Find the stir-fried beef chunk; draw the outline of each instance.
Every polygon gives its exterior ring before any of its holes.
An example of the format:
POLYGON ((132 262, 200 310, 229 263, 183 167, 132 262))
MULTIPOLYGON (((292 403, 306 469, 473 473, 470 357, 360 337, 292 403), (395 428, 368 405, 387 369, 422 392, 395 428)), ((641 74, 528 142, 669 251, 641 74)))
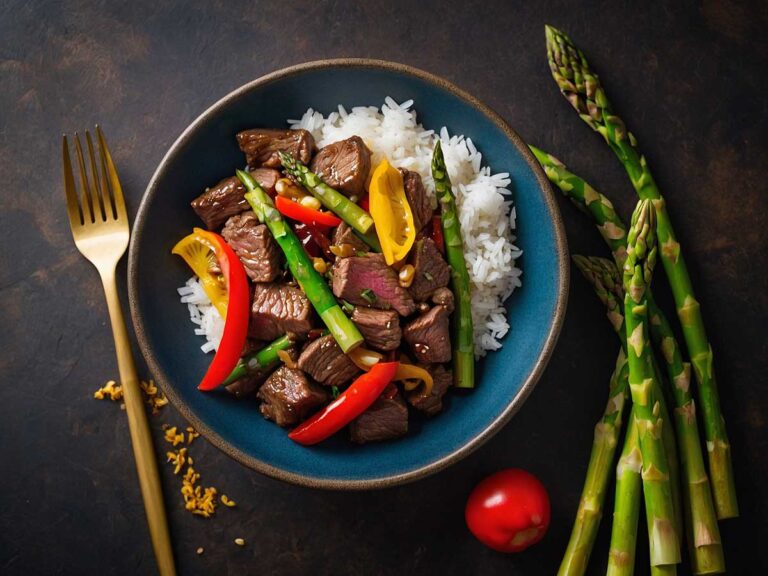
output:
POLYGON ((415 305, 409 293, 399 285, 397 273, 387 265, 381 254, 368 254, 364 256, 354 256, 337 260, 334 269, 332 286, 335 296, 346 300, 355 305, 367 305, 382 309, 393 309, 403 316, 408 316, 414 311, 415 305))
POLYGON ((436 363, 447 362, 451 360, 451 344, 449 334, 449 317, 450 313, 446 307, 438 305, 409 322, 403 329, 403 338, 408 343, 419 362, 426 363, 436 363))
MULTIPOLYGON (((192 201, 191 206, 210 231, 219 228, 229 217, 251 209, 244 197, 246 190, 237 177, 233 176, 225 179, 209 189, 192 201)), ((265 190, 271 191, 280 175, 277 170, 269 169, 257 169, 250 173, 265 190)))
POLYGON ((306 296, 299 288, 289 285, 270 283, 255 283, 249 328, 249 336, 263 340, 273 340, 289 332, 302 336, 306 334, 312 327, 312 307, 306 296))
POLYGON ((259 390, 257 397, 263 402, 259 408, 265 418, 272 420, 280 426, 284 427, 293 425, 305 419, 312 412, 328 401, 329 397, 324 389, 311 382, 301 370, 282 366, 269 376, 259 390))
POLYGON ((416 232, 419 232, 424 226, 430 222, 433 212, 431 202, 426 192, 420 175, 416 172, 401 168, 400 171, 403 177, 405 195, 412 210, 416 232))
POLYGON ((345 244, 350 244, 355 252, 368 252, 369 248, 362 239, 361 239, 355 234, 353 229, 346 223, 342 222, 334 231, 332 239, 333 245, 338 246, 345 244))
POLYGON ((328 334, 307 344, 298 359, 298 367, 317 381, 328 386, 340 386, 352 380, 360 371, 356 365, 341 350, 332 335, 328 334))
POLYGON ((361 194, 368 176, 371 165, 371 152, 366 146, 361 138, 357 136, 353 136, 347 139, 330 144, 320 149, 313 159, 310 167, 312 171, 319 175, 325 183, 349 196, 361 194))
POLYGON ((221 234, 237 255, 241 261, 249 278, 255 282, 272 282, 280 275, 282 255, 266 225, 260 224, 253 212, 246 212, 229 218, 224 227, 221 234))
POLYGON ((315 149, 315 142, 311 133, 305 130, 275 129, 255 128, 238 133, 236 137, 241 150, 246 154, 246 161, 250 167, 258 167, 262 166, 272 168, 281 167, 278 152, 289 153, 302 163, 308 164, 315 149))
MULTIPOLYGON (((250 395, 259 389, 269 375, 272 370, 268 369, 255 368, 245 376, 233 382, 225 387, 228 392, 238 398, 250 395)), ((252 346, 258 342, 249 338, 242 356, 250 354, 264 347, 267 344, 259 341, 257 346, 252 346)), ((294 345, 284 350, 295 363, 298 358, 298 350, 294 345)))
POLYGON ((446 287, 450 280, 450 269, 431 238, 422 238, 417 241, 412 252, 411 262, 414 267, 414 276, 409 291, 414 300, 418 302, 425 301, 436 289, 446 287))
POLYGON ((452 313, 454 309, 454 297, 453 292, 448 288, 444 287, 436 290, 432 295, 431 299, 434 304, 444 307, 449 313, 452 313))
POLYGON ((350 423, 349 429, 352 441, 361 444, 368 442, 381 441, 396 438, 406 434, 408 430, 408 411, 405 403, 398 393, 391 397, 385 393, 379 398, 362 414, 350 423))
POLYGON ((399 346, 401 341, 402 333, 397 312, 393 310, 380 310, 359 306, 354 309, 351 319, 357 326, 369 346, 385 351, 396 350, 399 346))
POLYGON ((407 393, 407 399, 409 403, 417 409, 431 416, 436 414, 442 410, 442 399, 448 389, 452 384, 452 372, 441 365, 436 365, 427 368, 433 378, 433 386, 430 394, 426 394, 421 386, 416 389, 407 393))

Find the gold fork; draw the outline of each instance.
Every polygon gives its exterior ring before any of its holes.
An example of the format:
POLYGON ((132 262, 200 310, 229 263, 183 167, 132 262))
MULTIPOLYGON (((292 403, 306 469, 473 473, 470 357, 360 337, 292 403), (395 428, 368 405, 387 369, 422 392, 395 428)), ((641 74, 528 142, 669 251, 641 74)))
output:
POLYGON ((151 435, 116 286, 116 266, 126 249, 129 238, 129 224, 122 190, 117 173, 101 129, 97 125, 96 134, 98 143, 100 174, 98 169, 93 141, 89 132, 85 132, 90 179, 79 135, 75 132, 74 141, 81 186, 77 188, 70 158, 67 136, 63 135, 63 168, 68 214, 74 240, 78 249, 98 270, 104 287, 112 328, 134 455, 153 547, 161 576, 176 575, 160 480, 151 435))

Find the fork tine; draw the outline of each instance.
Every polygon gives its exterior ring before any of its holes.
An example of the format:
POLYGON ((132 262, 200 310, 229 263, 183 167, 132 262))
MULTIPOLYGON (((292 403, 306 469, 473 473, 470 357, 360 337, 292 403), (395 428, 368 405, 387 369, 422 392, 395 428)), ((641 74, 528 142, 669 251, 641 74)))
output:
POLYGON ((62 147, 63 173, 67 208, 70 224, 73 229, 83 224, 83 216, 79 205, 77 191, 72 166, 68 144, 67 136, 63 134, 62 147))
POLYGON ((79 167, 82 190, 82 200, 81 205, 85 224, 92 223, 95 221, 92 201, 90 193, 90 186, 85 166, 83 153, 79 134, 76 132, 74 136, 76 155, 79 167))
POLYGON ((100 126, 97 124, 96 129, 102 161, 106 165, 112 196, 114 202, 116 218, 123 219, 127 217, 126 205, 116 169, 112 160, 107 144, 100 126))
POLYGON ((85 134, 88 153, 91 176, 91 196, 93 200, 93 206, 96 219, 106 220, 106 215, 104 197, 104 193, 100 184, 99 173, 96 164, 93 144, 90 132, 86 130, 85 134))

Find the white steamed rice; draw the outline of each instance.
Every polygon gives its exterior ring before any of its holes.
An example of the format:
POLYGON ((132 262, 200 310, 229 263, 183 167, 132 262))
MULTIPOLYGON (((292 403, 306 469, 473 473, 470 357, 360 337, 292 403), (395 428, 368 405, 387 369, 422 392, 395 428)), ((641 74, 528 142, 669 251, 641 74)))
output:
MULTIPOLYGON (((490 167, 482 165, 482 156, 470 139, 460 135, 451 136, 444 126, 437 135, 417 122, 412 99, 399 104, 387 96, 382 107, 355 107, 348 111, 341 106, 326 117, 310 108, 300 119, 287 121, 292 129, 304 128, 312 133, 319 148, 357 134, 373 152, 372 163, 375 167, 385 156, 392 165, 419 172, 434 205, 434 184, 430 172, 432 149, 439 136, 456 197, 463 236, 465 256, 472 285, 472 310, 476 357, 484 356, 487 351, 501 348, 500 340, 510 329, 503 303, 521 283, 521 270, 514 264, 523 252, 514 245, 515 212, 509 188, 509 173, 492 174, 490 167)), ((179 291, 182 301, 188 305, 192 322, 196 324, 195 333, 205 336, 206 342, 201 348, 206 352, 217 348, 223 329, 223 322, 205 295, 197 279, 193 277, 179 291)))

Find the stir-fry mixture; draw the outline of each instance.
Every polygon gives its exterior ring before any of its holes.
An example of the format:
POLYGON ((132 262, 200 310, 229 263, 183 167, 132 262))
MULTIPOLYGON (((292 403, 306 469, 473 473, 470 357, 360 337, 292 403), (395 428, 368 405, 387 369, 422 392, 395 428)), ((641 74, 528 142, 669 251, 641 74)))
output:
POLYGON ((288 437, 303 445, 317 444, 347 426, 353 442, 381 441, 405 435, 408 429, 408 407, 431 416, 441 411, 445 393, 450 387, 471 388, 475 385, 470 285, 456 204, 438 139, 433 153, 432 172, 439 207, 434 210, 419 173, 392 165, 385 159, 373 167, 370 150, 358 135, 317 149, 313 135, 305 130, 250 129, 236 135, 249 166, 208 189, 191 203, 206 229, 196 228, 172 249, 188 263, 224 324, 218 349, 198 389, 208 391, 222 386, 235 397, 257 397, 263 417, 291 430, 288 437))

